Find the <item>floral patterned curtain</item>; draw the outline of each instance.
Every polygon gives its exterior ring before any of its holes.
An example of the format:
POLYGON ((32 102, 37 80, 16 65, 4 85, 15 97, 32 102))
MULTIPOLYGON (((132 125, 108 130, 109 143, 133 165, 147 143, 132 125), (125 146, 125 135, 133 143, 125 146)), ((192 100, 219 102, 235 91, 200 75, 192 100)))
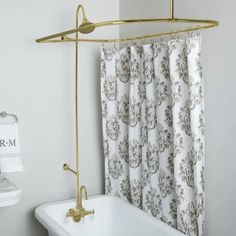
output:
POLYGON ((204 210, 204 117, 203 86, 201 56, 201 38, 199 37, 172 40, 153 44, 128 46, 119 51, 114 49, 101 49, 101 87, 105 168, 106 194, 116 195, 130 202, 155 217, 191 236, 203 236, 204 210))

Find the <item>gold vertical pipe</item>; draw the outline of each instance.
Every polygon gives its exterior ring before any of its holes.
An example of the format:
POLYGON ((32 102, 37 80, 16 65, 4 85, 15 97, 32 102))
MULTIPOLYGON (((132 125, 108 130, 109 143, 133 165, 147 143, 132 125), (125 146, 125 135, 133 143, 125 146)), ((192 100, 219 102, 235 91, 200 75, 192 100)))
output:
MULTIPOLYGON (((76 193, 77 191, 76 198, 76 207, 78 210, 80 202, 79 198, 80 192, 79 194, 80 188, 80 181, 79 162, 79 123, 78 104, 78 58, 78 52, 79 48, 78 41, 76 41, 75 44, 75 113, 76 139, 76 172, 77 186, 76 193)), ((78 6, 76 13, 76 28, 78 28, 79 22, 79 10, 80 8, 78 6)), ((76 39, 78 39, 78 32, 76 32, 76 39)))
POLYGON ((173 20, 174 16, 174 0, 170 0, 170 16, 173 20))

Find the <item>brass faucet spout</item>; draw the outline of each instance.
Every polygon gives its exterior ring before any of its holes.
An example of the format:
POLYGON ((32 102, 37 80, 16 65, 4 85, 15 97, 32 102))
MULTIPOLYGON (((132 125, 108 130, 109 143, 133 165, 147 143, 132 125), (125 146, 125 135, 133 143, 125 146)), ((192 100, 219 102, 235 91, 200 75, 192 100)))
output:
POLYGON ((85 200, 89 199, 88 198, 88 193, 86 188, 83 184, 80 188, 80 201, 79 208, 83 208, 82 205, 83 191, 85 195, 85 200))

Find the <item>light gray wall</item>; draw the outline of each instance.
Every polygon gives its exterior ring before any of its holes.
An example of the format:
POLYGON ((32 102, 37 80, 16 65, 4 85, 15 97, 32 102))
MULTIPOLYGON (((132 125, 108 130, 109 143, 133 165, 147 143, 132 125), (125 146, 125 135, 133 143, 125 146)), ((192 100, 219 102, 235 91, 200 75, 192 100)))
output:
MULTIPOLYGON (((78 2, 65 0, 20 0, 0 0, 0 110, 16 113, 19 117, 23 160, 25 169, 24 173, 7 175, 24 191, 19 205, 7 208, 0 208, 0 234, 6 236, 37 236, 46 235, 46 231, 36 221, 33 216, 33 211, 36 206, 44 202, 66 199, 74 196, 74 177, 61 171, 61 164, 67 161, 73 165, 74 159, 73 130, 74 126, 73 111, 73 99, 74 56, 73 45, 67 44, 39 45, 34 42, 36 38, 70 28, 74 23, 74 11, 78 2)), ((176 0, 176 16, 207 18, 214 18, 220 20, 221 24, 220 28, 207 31, 203 33, 203 46, 207 128, 206 141, 207 219, 207 236, 236 235, 236 229, 234 219, 236 192, 234 181, 236 177, 235 167, 236 161, 234 153, 236 124, 234 103, 236 99, 234 74, 236 49, 233 23, 236 19, 234 12, 236 4, 233 0, 224 1, 202 0, 176 0)), ((103 168, 99 106, 99 46, 82 44, 81 49, 80 82, 80 113, 82 182, 87 185, 90 194, 103 193, 103 168)), ((169 11, 167 0, 120 0, 120 18, 130 18, 166 16, 169 11)), ((91 19, 96 21, 119 18, 119 11, 118 0, 99 0, 99 6, 95 0, 85 0, 84 4, 91 19)), ((133 30, 122 27, 121 34, 145 32, 150 29, 145 27, 141 29, 134 26, 133 30)), ((118 29, 105 30, 107 35, 118 35, 118 29)), ((97 31, 96 35, 103 35, 105 31, 97 31)), ((155 29, 152 25, 151 32, 155 29)))
MULTIPOLYGON (((58 0, 0 0, 0 111, 18 114, 19 120, 23 162, 25 169, 23 173, 6 175, 23 190, 21 201, 16 207, 0 208, 0 236, 38 236, 47 235, 46 231, 34 218, 34 208, 42 203, 47 202, 66 199, 74 197, 75 189, 75 178, 69 173, 65 173, 61 167, 64 162, 74 163, 74 95, 74 48, 72 44, 36 44, 34 39, 74 27, 75 11, 78 1, 58 0)), ((100 54, 98 45, 82 44, 80 52, 80 121, 81 175, 82 183, 86 185, 90 194, 99 194, 103 192, 103 169, 99 98, 99 58, 100 54)), ((100 0, 98 5, 95 0, 87 0, 82 2, 86 8, 88 16, 92 20, 99 21, 119 17, 119 1, 100 0)), ((118 28, 107 31, 107 35, 118 35, 118 28)), ((103 33, 98 30, 93 34, 98 36, 103 33)))
MULTIPOLYGON (((236 163, 235 150, 236 116, 235 105, 236 99, 236 95, 235 91, 236 83, 235 75, 236 63, 235 57, 236 53, 236 33, 234 25, 236 21, 236 16, 235 12, 236 4, 234 0, 223 1, 203 0, 176 0, 176 16, 180 17, 201 18, 218 19, 221 24, 219 28, 203 32, 203 42, 202 40, 204 63, 205 97, 206 109, 206 202, 206 236, 231 236, 236 235, 236 225, 235 221, 236 203, 236 186, 235 188, 236 173, 235 169, 236 163)), ((140 0, 120 0, 120 14, 121 18, 158 17, 163 17, 168 16, 169 10, 168 5, 170 1, 164 0, 150 0, 146 1, 140 0)), ((121 28, 121 35, 127 35, 131 33, 138 33, 147 32, 148 27, 131 30, 121 28)), ((156 25, 157 31, 160 27, 156 25)))

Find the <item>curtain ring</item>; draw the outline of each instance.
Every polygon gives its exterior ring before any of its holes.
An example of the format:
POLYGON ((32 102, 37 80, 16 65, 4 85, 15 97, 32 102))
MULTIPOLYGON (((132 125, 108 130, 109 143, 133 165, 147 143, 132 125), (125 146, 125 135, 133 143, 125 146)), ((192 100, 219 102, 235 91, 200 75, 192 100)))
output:
POLYGON ((164 43, 163 42, 163 37, 161 35, 160 40, 160 44, 164 43))
POLYGON ((116 44, 117 43, 114 43, 113 48, 115 51, 118 51, 116 44))
POLYGON ((200 37, 201 35, 201 30, 199 28, 197 31, 197 36, 200 37))
POLYGON ((101 46, 103 51, 105 50, 105 46, 103 42, 101 46))
POLYGON ((189 39, 191 37, 189 29, 186 33, 187 33, 189 39))

